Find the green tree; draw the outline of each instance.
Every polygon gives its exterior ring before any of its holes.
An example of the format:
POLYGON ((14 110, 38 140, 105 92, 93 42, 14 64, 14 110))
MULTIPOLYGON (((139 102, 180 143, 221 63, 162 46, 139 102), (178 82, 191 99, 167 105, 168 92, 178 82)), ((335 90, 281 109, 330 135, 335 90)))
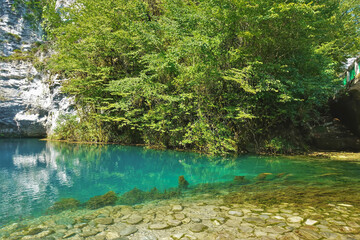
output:
MULTIPOLYGON (((359 6, 351 0, 345 1, 335 0, 315 1, 295 0, 289 1, 269 0, 186 0, 135 0, 130 2, 123 0, 80 0, 65 11, 66 20, 47 18, 49 38, 53 41, 56 52, 49 66, 54 71, 62 74, 68 79, 63 84, 64 91, 75 96, 79 111, 79 133, 72 137, 88 141, 112 141, 130 143, 142 143, 172 148, 185 148, 218 154, 243 151, 252 142, 259 149, 284 128, 296 128, 305 129, 317 116, 330 95, 340 86, 337 75, 341 68, 340 62, 352 54, 359 41, 358 17, 359 6)), ((65 137, 58 131, 58 137, 65 137)))

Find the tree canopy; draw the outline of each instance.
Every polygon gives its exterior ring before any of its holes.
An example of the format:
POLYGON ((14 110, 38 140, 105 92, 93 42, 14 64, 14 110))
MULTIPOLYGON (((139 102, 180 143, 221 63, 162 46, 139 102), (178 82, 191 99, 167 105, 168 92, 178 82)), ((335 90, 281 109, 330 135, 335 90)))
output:
POLYGON ((287 129, 302 129, 303 134, 321 112, 330 95, 341 85, 338 75, 345 60, 359 49, 359 3, 354 0, 270 0, 96 0, 78 0, 72 6, 56 11, 49 7, 44 11, 46 30, 56 52, 48 65, 51 70, 61 74, 67 79, 63 84, 63 91, 76 97, 79 115, 77 119, 69 117, 58 129, 56 137, 84 141, 108 141, 128 143, 142 143, 171 148, 182 148, 217 154, 240 152, 252 145, 258 149, 270 146, 274 139, 293 137, 280 131, 287 129))

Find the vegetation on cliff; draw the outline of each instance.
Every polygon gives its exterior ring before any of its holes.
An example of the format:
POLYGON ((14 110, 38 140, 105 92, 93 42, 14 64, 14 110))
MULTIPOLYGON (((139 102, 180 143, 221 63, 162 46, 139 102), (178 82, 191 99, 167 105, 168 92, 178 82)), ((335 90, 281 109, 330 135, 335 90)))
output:
POLYGON ((118 0, 79 0, 70 7, 56 11, 48 6, 44 12, 48 38, 53 42, 56 53, 51 60, 48 67, 53 71, 61 74, 68 79, 63 85, 63 91, 76 97, 79 116, 67 118, 56 131, 55 138, 99 142, 141 143, 163 147, 191 149, 216 154, 239 152, 251 148, 277 152, 294 148, 289 142, 297 143, 295 136, 301 139, 321 111, 328 98, 341 84, 337 77, 343 61, 351 54, 359 43, 359 4, 352 0, 341 1, 337 0, 314 1, 306 0, 220 0, 136 0, 132 1, 118 0), (287 129, 292 129, 292 134, 283 131, 287 129))

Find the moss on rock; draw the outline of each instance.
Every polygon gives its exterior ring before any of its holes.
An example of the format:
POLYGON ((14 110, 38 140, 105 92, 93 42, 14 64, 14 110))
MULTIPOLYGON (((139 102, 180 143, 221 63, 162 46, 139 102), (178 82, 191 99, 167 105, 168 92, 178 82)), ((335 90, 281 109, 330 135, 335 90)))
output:
POLYGON ((91 209, 97 209, 106 206, 114 205, 116 202, 118 198, 115 192, 111 191, 110 191, 103 195, 97 196, 92 197, 87 203, 86 201, 86 208, 91 209))

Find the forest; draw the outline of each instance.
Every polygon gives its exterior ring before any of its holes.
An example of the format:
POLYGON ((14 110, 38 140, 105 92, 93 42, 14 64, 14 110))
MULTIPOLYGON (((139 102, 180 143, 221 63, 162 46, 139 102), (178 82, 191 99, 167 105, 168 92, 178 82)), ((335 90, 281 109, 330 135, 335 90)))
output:
POLYGON ((191 150, 212 154, 240 153, 253 150, 257 152, 286 152, 301 151, 307 148, 308 133, 327 112, 327 102, 342 86, 340 75, 344 70, 346 59, 359 54, 360 34, 359 26, 360 6, 356 0, 174 0, 79 0, 67 7, 55 9, 55 1, 27 1, 33 13, 32 18, 41 20, 46 40, 53 53, 45 67, 53 73, 63 76, 63 92, 75 98, 77 116, 63 116, 52 138, 88 142, 112 142, 126 144, 142 144, 153 147, 191 150))

